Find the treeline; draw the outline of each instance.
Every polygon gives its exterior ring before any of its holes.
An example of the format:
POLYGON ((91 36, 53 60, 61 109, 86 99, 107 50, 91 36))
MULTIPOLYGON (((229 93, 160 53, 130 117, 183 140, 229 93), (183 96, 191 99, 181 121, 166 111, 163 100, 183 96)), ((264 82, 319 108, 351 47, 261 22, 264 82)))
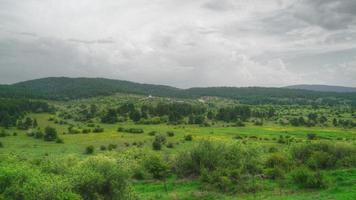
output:
MULTIPOLYGON (((35 101, 20 99, 0 99, 0 126, 2 126, 6 128, 17 125, 17 121, 23 117, 27 112, 33 112, 37 113, 44 112, 51 112, 53 109, 47 104, 49 103, 39 101, 35 101)), ((33 122, 31 120, 31 126, 33 122)))
POLYGON ((236 99, 245 104, 269 104, 288 105, 292 104, 307 105, 335 105, 346 104, 356 106, 356 97, 355 93, 347 93, 319 92, 295 89, 277 88, 248 87, 244 88, 230 87, 195 88, 187 89, 180 89, 168 86, 147 84, 143 84, 125 81, 97 78, 68 78, 62 77, 60 78, 47 78, 28 81, 11 85, 0 85, 0 97, 17 97, 36 98, 58 100, 67 100, 94 97, 104 95, 111 95, 117 93, 121 93, 149 95, 164 97, 187 98, 197 98, 205 96, 213 96, 234 99, 236 99))
POLYGON ((197 105, 186 103, 159 103, 155 106, 151 105, 142 105, 141 107, 137 107, 132 103, 127 103, 122 105, 116 109, 109 109, 104 116, 101 117, 101 122, 106 123, 113 123, 124 120, 128 118, 135 122, 139 122, 149 124, 154 124, 163 122, 176 123, 181 123, 187 117, 191 116, 204 115, 206 112, 206 107, 202 105, 197 105))

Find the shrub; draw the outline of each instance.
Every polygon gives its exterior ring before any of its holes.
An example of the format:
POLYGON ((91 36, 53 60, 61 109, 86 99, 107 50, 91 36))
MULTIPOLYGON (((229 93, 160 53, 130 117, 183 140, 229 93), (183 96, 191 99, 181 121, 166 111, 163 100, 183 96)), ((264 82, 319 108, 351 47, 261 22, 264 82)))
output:
POLYGON ((308 133, 307 135, 307 139, 312 140, 316 139, 316 134, 312 133, 308 133))
POLYGON ((116 160, 109 158, 105 156, 94 156, 86 159, 77 165, 71 174, 72 178, 73 189, 84 199, 107 199, 109 200, 136 199, 130 186, 128 178, 128 173, 124 171, 121 167, 123 163, 118 164, 116 160))
POLYGON ((193 140, 193 136, 189 134, 187 135, 185 135, 184 138, 185 141, 192 141, 193 140))
POLYGON ((160 157, 151 155, 153 156, 151 156, 147 157, 144 161, 144 164, 143 164, 146 170, 151 174, 154 179, 163 180, 168 176, 169 170, 168 164, 163 161, 160 157))
POLYGON ((307 168, 308 167, 302 167, 295 169, 292 173, 292 181, 300 187, 304 188, 308 188, 317 189, 326 187, 326 181, 325 181, 323 176, 319 171, 315 172, 312 171, 307 168))
POLYGON ((155 131, 151 131, 147 134, 150 136, 155 136, 157 132, 155 131))
POLYGON ((235 124, 236 127, 243 127, 246 125, 240 120, 238 120, 235 124))
POLYGON ((3 148, 4 147, 2 142, 0 142, 0 148, 3 148))
POLYGON ((117 148, 117 145, 115 144, 109 144, 108 147, 109 152, 110 151, 117 148))
POLYGON ((93 154, 94 152, 94 146, 90 145, 91 146, 87 146, 85 152, 87 154, 93 154))
POLYGON ((13 136, 17 136, 18 135, 17 132, 13 132, 13 136))
POLYGON ((55 128, 50 127, 46 127, 45 130, 44 136, 43 136, 45 141, 53 141, 57 139, 57 132, 55 128))
POLYGON ((170 142, 170 143, 167 144, 167 148, 174 148, 174 144, 170 142))
POLYGON ((154 150, 158 151, 161 150, 162 146, 161 142, 157 140, 154 140, 152 144, 153 151, 154 150))
POLYGON ((8 136, 7 132, 5 130, 1 130, 0 133, 0 137, 4 137, 8 136))
POLYGON ((35 131, 33 132, 33 136, 37 139, 41 139, 45 136, 44 135, 40 130, 35 131))
POLYGON ((303 144, 297 145, 292 148, 291 153, 293 159, 300 163, 305 164, 313 168, 325 169, 338 167, 339 163, 343 160, 351 156, 356 154, 356 148, 353 146, 345 144, 334 144, 325 142, 321 143, 317 143, 303 144))
POLYGON ((68 177, 57 176, 53 174, 42 173, 37 169, 30 166, 27 166, 21 163, 11 164, 13 163, 6 163, 6 165, 0 167, 0 191, 2 199, 16 199, 37 200, 60 199, 64 199, 79 200, 82 198, 77 194, 72 191, 72 186, 70 182, 68 177))
POLYGON ((167 131, 167 135, 168 137, 172 137, 176 134, 172 131, 167 131))
POLYGON ((139 134, 144 133, 144 130, 140 128, 127 128, 119 127, 117 131, 120 132, 124 132, 128 133, 139 134))
POLYGON ((98 126, 93 129, 93 133, 100 133, 104 132, 104 128, 103 128, 99 126, 98 126))
POLYGON ((91 132, 91 129, 83 129, 82 132, 83 134, 87 134, 91 132))
POLYGON ((100 148, 101 151, 105 151, 107 149, 105 145, 101 145, 100 148))
POLYGON ((275 153, 271 155, 267 158, 267 159, 265 163, 266 167, 269 168, 277 168, 285 170, 288 170, 290 165, 290 162, 287 155, 280 153, 275 153))
POLYGON ((285 170, 282 169, 277 167, 278 168, 270 168, 266 169, 266 173, 265 171, 267 177, 271 179, 281 179, 285 177, 285 170))
POLYGON ((57 138, 56 141, 56 143, 63 144, 64 143, 63 139, 59 138, 57 138))

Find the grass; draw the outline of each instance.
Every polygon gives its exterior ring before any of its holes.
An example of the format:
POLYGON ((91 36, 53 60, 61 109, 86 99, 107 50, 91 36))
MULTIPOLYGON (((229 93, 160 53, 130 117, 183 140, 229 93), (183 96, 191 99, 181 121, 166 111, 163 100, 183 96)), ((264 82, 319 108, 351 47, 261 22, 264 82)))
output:
MULTIPOLYGON (((152 149, 151 143, 155 137, 149 136, 147 132, 154 131, 165 136, 167 131, 172 131, 176 134, 172 137, 167 137, 168 142, 174 143, 174 149, 164 147, 160 153, 169 155, 173 155, 180 151, 188 148, 202 140, 212 140, 228 142, 239 142, 233 137, 238 136, 242 136, 247 144, 252 145, 262 145, 277 144, 276 140, 280 135, 293 137, 301 141, 307 141, 307 133, 315 133, 322 140, 342 140, 343 142, 355 144, 356 136, 356 129, 346 129, 330 127, 302 127, 282 126, 271 123, 266 123, 262 126, 255 126, 249 123, 244 127, 230 127, 226 124, 219 123, 209 127, 200 127, 196 125, 175 125, 177 126, 163 124, 157 125, 138 125, 130 122, 120 123, 113 125, 103 124, 97 123, 106 130, 102 133, 76 134, 62 134, 67 132, 68 125, 58 125, 48 119, 54 115, 46 114, 31 114, 30 117, 37 119, 39 125, 42 130, 47 126, 51 126, 57 129, 60 138, 64 139, 64 144, 58 144, 54 142, 47 142, 27 136, 25 131, 20 131, 14 128, 6 130, 11 135, 0 139, 5 148, 0 148, 0 155, 14 154, 26 158, 35 158, 44 156, 57 157, 68 155, 74 155, 80 157, 84 157, 89 156, 84 154, 85 148, 92 144, 95 148, 95 155, 104 152, 99 149, 101 145, 117 144, 118 148, 113 151, 121 151, 125 149, 131 148, 134 142, 143 142, 143 149, 152 149), (117 131, 117 127, 134 128, 141 128, 146 132, 141 134, 122 133, 117 131), (193 134, 193 141, 183 141, 186 134, 193 134), (252 139, 247 137, 255 135, 259 139, 252 139), (18 132, 17 136, 12 135, 13 132, 18 132)), ((330 184, 329 188, 324 190, 302 190, 289 186, 282 190, 276 189, 276 183, 265 182, 267 189, 262 192, 254 194, 242 194, 228 195, 211 191, 204 191, 199 181, 195 179, 178 179, 172 176, 167 182, 167 190, 166 192, 162 182, 154 181, 134 181, 132 186, 141 199, 148 200, 154 200, 158 199, 167 200, 175 199, 184 200, 205 200, 220 199, 224 200, 255 199, 278 200, 307 200, 342 199, 351 200, 356 199, 356 169, 349 170, 341 170, 327 171, 326 174, 330 184)), ((86 124, 78 122, 68 121, 79 127, 86 128, 86 124)))

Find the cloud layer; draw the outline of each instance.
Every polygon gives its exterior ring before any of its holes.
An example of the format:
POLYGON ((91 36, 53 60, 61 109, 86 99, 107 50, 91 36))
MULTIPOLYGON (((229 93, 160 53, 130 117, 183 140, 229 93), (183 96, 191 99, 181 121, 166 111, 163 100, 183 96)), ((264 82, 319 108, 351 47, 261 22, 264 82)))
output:
POLYGON ((196 86, 281 86, 302 83, 311 83, 356 86, 356 0, 253 0, 249 1, 235 0, 135 0, 126 1, 106 0, 78 0, 74 1, 34 0, 21 1, 13 0, 0 0, 0 83, 11 83, 23 80, 49 76, 70 76, 105 77, 151 83, 166 84, 184 88, 196 86))

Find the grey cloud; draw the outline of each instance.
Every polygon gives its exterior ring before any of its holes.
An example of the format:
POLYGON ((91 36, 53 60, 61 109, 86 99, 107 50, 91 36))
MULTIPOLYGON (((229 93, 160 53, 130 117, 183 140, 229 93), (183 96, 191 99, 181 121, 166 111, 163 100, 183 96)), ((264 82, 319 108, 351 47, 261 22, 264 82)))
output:
POLYGON ((253 85, 276 86, 308 82, 350 85, 356 85, 356 81, 352 76, 356 74, 352 69, 356 62, 353 54, 356 47, 355 28, 351 27, 354 23, 354 1, 346 0, 342 1, 320 0, 278 0, 274 1, 258 0, 245 1, 227 0, 169 0, 159 1, 135 0, 126 1, 106 0, 47 1, 29 0, 24 2, 15 0, 0 0, 5 3, 0 8, 0 82, 4 83, 47 76, 97 76, 142 82, 166 84, 182 87, 224 85, 235 86, 249 86, 253 85), (322 21, 326 15, 330 20, 322 21), (324 76, 317 76, 319 71, 324 76))
POLYGON ((92 40, 84 40, 71 38, 66 41, 77 43, 88 44, 111 44, 115 43, 115 41, 110 39, 106 39, 92 40))
POLYGON ((341 29, 349 27, 351 25, 356 25, 356 1, 352 0, 304 0, 300 3, 295 5, 294 8, 294 16, 306 22, 311 24, 320 26, 324 28, 333 30, 336 29, 341 29))

